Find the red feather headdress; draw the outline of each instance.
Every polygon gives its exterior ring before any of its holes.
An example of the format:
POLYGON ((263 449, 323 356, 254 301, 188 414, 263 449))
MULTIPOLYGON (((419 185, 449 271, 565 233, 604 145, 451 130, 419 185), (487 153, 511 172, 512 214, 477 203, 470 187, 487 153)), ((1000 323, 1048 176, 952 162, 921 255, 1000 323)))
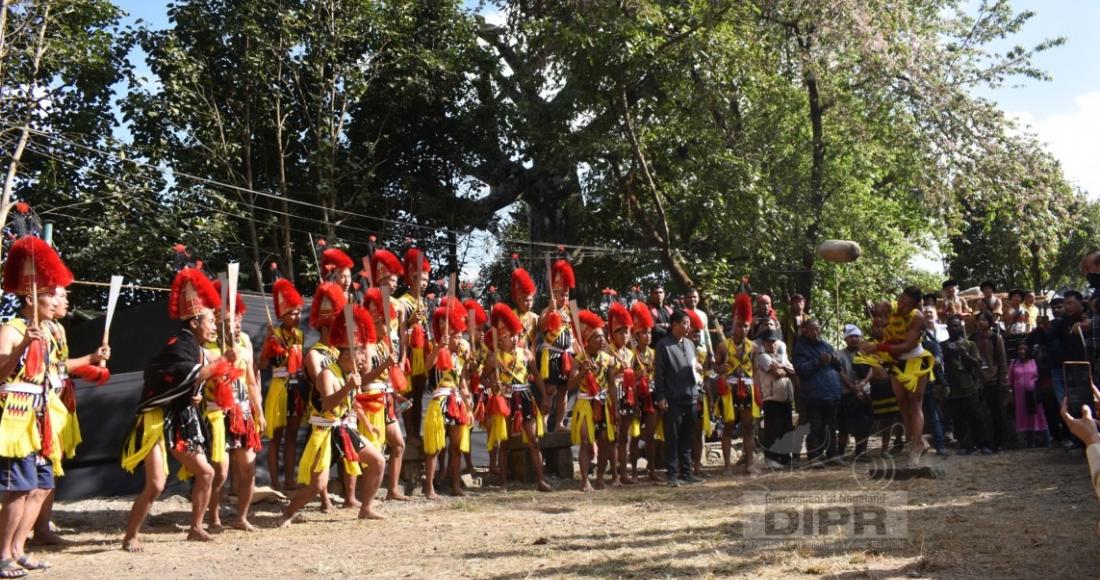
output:
POLYGON ((612 333, 621 327, 625 327, 629 330, 633 325, 633 320, 630 311, 622 304, 618 302, 612 302, 608 311, 608 324, 609 328, 612 333))
POLYGON ((467 329, 467 313, 466 309, 458 299, 443 301, 442 305, 434 310, 432 318, 433 330, 434 336, 440 337, 448 330, 452 334, 464 333, 467 329), (444 328, 444 320, 449 326, 449 328, 444 328))
POLYGON ((73 283, 74 277, 54 249, 48 243, 34 236, 25 236, 15 241, 12 245, 5 263, 3 273, 3 290, 21 296, 32 295, 32 287, 36 286, 39 293, 53 293, 56 287, 65 287, 73 283))
POLYGON ((407 283, 417 270, 418 259, 420 262, 420 273, 423 278, 427 278, 431 269, 431 265, 426 256, 419 248, 413 247, 407 250, 404 255, 403 264, 404 272, 407 283))
POLYGON ((186 320, 217 309, 221 307, 220 293, 215 289, 214 285, 201 270, 194 268, 184 268, 177 273, 172 285, 168 306, 170 319, 179 320, 186 320))
POLYGON ((301 307, 305 303, 301 295, 290 281, 286 279, 280 278, 273 283, 272 292, 272 296, 276 317, 281 318, 289 311, 301 307))
MULTIPOLYGON (((363 346, 377 342, 377 336, 374 323, 367 309, 358 305, 353 305, 353 316, 356 327, 356 345, 363 346)), ((342 348, 346 347, 348 341, 346 319, 342 312, 332 323, 329 340, 330 345, 342 348)))
POLYGON ((752 301, 750 296, 746 293, 742 293, 738 293, 733 304, 733 308, 732 312, 734 321, 751 322, 753 316, 752 311, 752 301))
MULTIPOLYGON (((364 299, 365 305, 372 310, 371 315, 383 320, 383 307, 382 302, 383 296, 380 288, 376 287, 372 287, 367 290, 364 299)), ((393 307, 392 302, 385 305, 391 320, 395 318, 396 314, 393 307)))
POLYGON ((491 321, 494 328, 502 327, 508 331, 512 336, 518 336, 523 330, 523 325, 514 310, 506 304, 502 303, 496 303, 491 310, 491 321))
POLYGON ((631 305, 630 310, 633 320, 633 324, 635 332, 653 328, 655 324, 649 309, 646 304, 640 301, 636 301, 631 305))
POLYGON ((571 289, 575 288, 575 276, 574 271, 570 263, 564 259, 557 259, 552 266, 552 286, 557 287, 565 287, 571 289))
POLYGON ((468 311, 472 310, 475 314, 475 323, 478 328, 482 328, 488 321, 488 316, 486 312, 479 302, 473 299, 467 299, 463 304, 464 308, 468 311))
POLYGON ((404 274, 404 269, 399 259, 391 252, 387 250, 381 249, 374 252, 370 259, 374 273, 373 273, 375 284, 381 279, 392 275, 401 276, 404 274))
POLYGON ((321 267, 326 279, 331 275, 342 270, 351 268, 354 264, 351 258, 343 251, 337 248, 328 248, 322 253, 321 260, 321 267))
POLYGON ((517 268, 512 271, 511 278, 511 298, 517 305, 527 297, 533 295, 536 291, 536 286, 530 274, 524 268, 517 268))
POLYGON ((692 310, 684 310, 690 320, 691 328, 694 330, 704 330, 704 326, 702 321, 700 317, 692 310))
POLYGON ((337 318, 342 316, 342 311, 346 301, 346 296, 342 287, 336 283, 326 282, 318 286, 313 297, 309 320, 311 326, 319 331, 324 328, 330 327, 337 318))
MULTIPOLYGON (((236 315, 244 315, 247 310, 247 308, 239 291, 237 292, 235 297, 236 309, 236 315)), ((213 286, 220 298, 222 290, 220 280, 213 280, 213 286)))
POLYGON ((602 329, 605 323, 601 317, 596 313, 589 310, 581 310, 578 314, 578 319, 581 326, 580 332, 585 343, 595 330, 602 329))

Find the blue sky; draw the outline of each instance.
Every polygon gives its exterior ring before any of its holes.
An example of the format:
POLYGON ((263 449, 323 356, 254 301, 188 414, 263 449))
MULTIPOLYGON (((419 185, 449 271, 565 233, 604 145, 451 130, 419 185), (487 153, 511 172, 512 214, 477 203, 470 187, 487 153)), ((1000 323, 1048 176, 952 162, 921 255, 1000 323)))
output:
MULTIPOLYGON (((1016 10, 1031 10, 1037 14, 1020 33, 996 47, 1003 50, 1017 44, 1027 47, 1033 46, 1045 39, 1060 36, 1068 38, 1066 44, 1039 55, 1035 63, 1052 76, 1052 81, 1017 80, 1014 85, 990 90, 979 90, 977 94, 994 100, 1011 116, 1019 120, 1038 136, 1061 162, 1069 179, 1095 197, 1100 195, 1100 32, 1100 2, 1092 0, 1012 0, 1016 10)), ((140 18, 155 27, 167 27, 166 1, 158 0, 115 0, 130 16, 128 23, 140 18)), ((977 6, 977 0, 970 0, 970 5, 977 6)))

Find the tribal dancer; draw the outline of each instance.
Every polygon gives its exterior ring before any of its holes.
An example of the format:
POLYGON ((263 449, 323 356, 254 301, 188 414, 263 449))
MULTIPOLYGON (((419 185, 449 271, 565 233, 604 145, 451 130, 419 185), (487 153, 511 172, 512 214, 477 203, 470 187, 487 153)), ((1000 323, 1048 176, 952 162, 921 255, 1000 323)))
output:
POLYGON ((518 255, 512 254, 513 266, 510 285, 512 300, 514 304, 516 314, 522 325, 521 333, 517 337, 521 348, 527 349, 534 348, 539 316, 532 311, 536 290, 536 286, 528 271, 519 266, 518 255))
POLYGON ((889 368, 891 384, 907 434, 908 452, 908 465, 913 466, 919 465, 920 456, 930 447, 923 437, 923 423, 922 398, 934 366, 933 354, 922 347, 925 320, 919 309, 923 295, 918 287, 909 286, 902 291, 888 317, 883 342, 877 344, 866 341, 860 344, 859 351, 864 354, 877 353, 884 366, 889 368))
POLYGON ((0 329, 0 376, 4 377, 0 395, 3 411, 0 415, 0 490, 3 494, 0 516, 0 573, 5 577, 24 577, 28 570, 49 568, 46 562, 32 560, 24 551, 26 541, 37 519, 43 503, 54 488, 54 468, 62 452, 56 431, 52 428, 48 399, 51 388, 48 377, 56 352, 51 352, 48 322, 56 316, 56 289, 70 284, 74 277, 50 245, 34 236, 26 236, 13 243, 3 272, 3 290, 19 297, 20 312, 0 329))
MULTIPOLYGON (((363 388, 365 395, 364 414, 365 422, 370 424, 372 428, 364 426, 359 430, 380 450, 387 446, 389 450, 388 470, 386 480, 387 500, 410 501, 398 488, 405 448, 405 439, 397 420, 395 389, 393 385, 397 361, 390 341, 385 339, 387 330, 383 313, 381 289, 374 287, 366 291, 365 301, 375 327, 375 334, 381 338, 367 348, 371 369, 379 369, 379 373, 373 381, 368 381, 363 388)), ((391 305, 387 305, 391 319, 396 316, 391 305)))
POLYGON ((618 466, 614 460, 614 443, 616 411, 614 397, 608 394, 614 358, 606 351, 607 342, 603 332, 604 322, 595 312, 583 310, 578 313, 580 327, 579 331, 584 347, 584 355, 573 368, 568 383, 568 389, 578 389, 578 396, 573 408, 571 423, 571 442, 580 446, 579 454, 581 477, 581 491, 588 492, 593 490, 593 485, 589 481, 589 468, 598 443, 596 489, 603 489, 605 468, 610 459, 613 479, 618 466))
MULTIPOLYGON (((362 464, 368 468, 362 483, 359 519, 385 519, 373 509, 374 498, 381 482, 384 460, 380 451, 357 430, 357 395, 361 385, 375 380, 386 369, 382 365, 363 376, 359 370, 366 365, 366 346, 377 339, 369 313, 361 307, 353 307, 355 328, 348 329, 342 307, 333 311, 335 291, 325 288, 325 284, 317 290, 323 303, 317 308, 318 295, 311 310, 311 320, 331 320, 325 340, 312 347, 306 357, 307 376, 313 386, 310 395, 310 415, 311 433, 299 465, 298 482, 304 485, 296 493, 283 515, 280 526, 288 526, 300 509, 327 486, 330 466, 336 460, 340 461, 346 473, 359 476, 362 464), (351 333, 355 333, 355 341, 348 339, 351 333)), ((355 489, 346 489, 345 494, 354 497, 355 489)))
MULTIPOLYGON (((67 288, 57 286, 55 294, 56 303, 54 318, 43 325, 50 340, 51 363, 48 374, 49 385, 48 404, 51 425, 55 433, 55 440, 59 443, 52 461, 57 478, 64 474, 60 462, 62 454, 69 459, 74 457, 76 448, 82 440, 81 433, 76 411, 75 386, 70 374, 101 386, 109 380, 110 374, 106 366, 98 366, 110 358, 110 348, 106 345, 101 346, 92 354, 70 359, 65 327, 60 322, 68 313, 69 304, 67 288)), ((36 544, 55 545, 65 542, 52 528, 52 507, 55 493, 52 489, 44 502, 35 526, 33 539, 36 544)))
POLYGON ((552 414, 553 430, 563 430, 564 426, 567 390, 566 384, 572 372, 574 347, 570 327, 572 314, 569 307, 569 296, 576 283, 573 268, 565 259, 558 259, 553 264, 551 274, 551 303, 544 310, 539 321, 539 327, 542 333, 542 342, 539 346, 539 374, 545 385, 547 397, 553 402, 552 414))
POLYGON ((346 294, 351 292, 352 288, 352 276, 351 269, 355 263, 352 260, 344 251, 337 248, 330 248, 323 251, 320 261, 320 265, 323 279, 322 282, 330 282, 338 284, 343 289, 346 294))
POLYGON ((722 449, 726 475, 732 475, 734 470, 731 460, 732 437, 735 423, 740 421, 745 473, 759 474, 759 469, 753 464, 755 436, 754 424, 760 413, 756 387, 753 383, 756 356, 755 343, 748 338, 752 320, 752 302, 748 293, 737 293, 733 307, 733 319, 732 336, 725 338, 718 348, 715 358, 718 375, 716 386, 717 411, 723 422, 722 439, 722 449))
POLYGON ((299 327, 304 300, 289 280, 279 279, 272 286, 272 297, 276 317, 279 321, 279 327, 268 328, 257 366, 262 369, 271 366, 272 377, 264 405, 264 415, 267 421, 265 433, 269 441, 268 456, 268 469, 273 487, 277 490, 294 488, 294 472, 297 456, 297 437, 309 397, 302 379, 304 335, 299 327), (280 444, 283 448, 283 479, 280 485, 278 465, 280 444))
POLYGON ((469 451, 470 428, 471 419, 467 399, 468 395, 464 371, 471 354, 469 343, 460 336, 467 329, 466 310, 457 299, 451 298, 444 301, 443 306, 436 308, 432 316, 434 347, 428 359, 432 363, 428 386, 433 389, 430 402, 424 420, 425 483, 424 494, 429 499, 438 499, 434 485, 437 455, 446 449, 449 455, 447 463, 450 479, 452 495, 463 496, 459 475, 462 453, 469 451))
POLYGON ((705 347, 701 347, 701 336, 706 330, 702 321, 693 310, 685 310, 690 322, 689 338, 696 347, 696 364, 699 371, 696 377, 698 381, 698 390, 700 394, 699 413, 699 419, 696 423, 692 441, 693 470, 696 477, 702 478, 702 457, 704 440, 712 436, 714 429, 714 421, 712 416, 714 409, 712 394, 708 388, 706 377, 711 368, 712 361, 705 347))
MULTIPOLYGON (((334 347, 329 334, 337 318, 341 318, 347 295, 346 290, 337 282, 324 282, 316 289, 312 300, 309 320, 310 324, 319 334, 319 339, 304 354, 303 368, 307 391, 310 397, 314 396, 317 383, 317 374, 323 370, 328 363, 339 358, 338 345, 334 347)), ((345 495, 344 508, 351 508, 360 506, 355 494, 358 470, 354 473, 346 471, 339 469, 345 495)), ((333 509, 326 484, 320 491, 321 511, 325 513, 333 509)), ((299 463, 298 472, 300 481, 301 464, 299 463)))
POLYGON ((423 398, 428 380, 428 365, 427 356, 429 348, 427 330, 429 313, 426 302, 423 297, 428 284, 431 266, 423 252, 419 248, 412 247, 406 251, 403 262, 404 278, 410 290, 400 298, 396 307, 405 325, 401 343, 407 347, 406 363, 411 390, 409 401, 413 404, 404 414, 405 427, 410 439, 420 439, 423 414, 423 398))
MULTIPOLYGON (((260 434, 266 427, 253 359, 253 347, 248 335, 240 330, 246 307, 239 293, 226 299, 235 301, 235 311, 231 320, 228 306, 224 304, 215 314, 220 321, 218 337, 204 345, 209 358, 217 358, 233 350, 232 358, 239 375, 232 381, 208 380, 204 389, 204 413, 210 435, 209 462, 215 470, 208 512, 210 519, 209 530, 213 532, 221 531, 220 509, 222 489, 232 467, 235 490, 238 500, 237 515, 231 526, 244 531, 257 531, 247 517, 254 489, 256 453, 262 448, 260 434)), ((213 287, 221 294, 220 284, 216 281, 213 287)))
MULTIPOLYGON (((536 372, 533 355, 520 343, 524 330, 521 320, 511 308, 498 302, 492 309, 491 322, 496 341, 483 371, 486 383, 492 387, 495 405, 502 407, 495 412, 502 416, 510 416, 503 428, 514 433, 520 433, 530 455, 539 491, 548 492, 552 489, 544 479, 543 462, 539 441, 544 434, 544 421, 532 389, 538 389, 540 397, 544 400, 541 383, 536 372)), ((500 442, 498 449, 501 487, 507 489, 509 439, 506 435, 500 442)))
POLYGON ((218 293, 202 271, 194 268, 185 268, 176 275, 169 299, 169 318, 184 321, 182 326, 162 350, 145 368, 142 397, 137 409, 134 425, 126 441, 122 455, 122 467, 131 473, 144 462, 145 487, 136 499, 130 514, 122 548, 131 552, 143 550, 137 534, 153 503, 163 490, 168 476, 168 453, 193 476, 191 521, 188 533, 188 540, 207 541, 213 539, 202 527, 203 516, 209 504, 214 468, 208 463, 206 448, 210 440, 199 410, 204 382, 215 377, 226 379, 233 373, 234 350, 214 362, 209 359, 202 346, 218 338, 214 311, 221 305, 218 293))
MULTIPOLYGON (((468 338, 470 347, 470 354, 465 364, 465 369, 467 405, 471 411, 471 418, 470 431, 472 432, 475 413, 474 409, 481 393, 480 382, 481 372, 489 355, 486 337, 486 329, 489 324, 489 316, 477 300, 471 298, 464 301, 463 305, 467 313, 467 327, 473 321, 473 327, 467 329, 468 338), (475 387, 479 392, 475 394, 475 387)), ((474 469, 471 451, 467 449, 462 455, 466 465, 466 473, 473 474, 474 469)))
MULTIPOLYGON (((351 270, 354 264, 351 258, 342 250, 338 248, 329 248, 324 250, 320 258, 321 278, 322 283, 327 282, 335 284, 342 289, 347 302, 354 302, 353 276, 351 270)), ((357 488, 357 475, 348 473, 343 468, 343 464, 338 464, 337 467, 345 492, 344 508, 352 508, 359 507, 360 503, 354 495, 357 488)), ((322 511, 327 511, 331 506, 327 488, 321 492, 322 511)))
POLYGON ((635 430, 640 432, 640 437, 634 437, 631 443, 630 457, 632 465, 633 477, 637 479, 637 461, 640 455, 639 441, 644 442, 648 479, 652 481, 660 481, 655 472, 659 446, 663 445, 663 429, 659 413, 654 404, 652 390, 655 368, 655 353, 651 345, 654 322, 648 307, 642 302, 636 300, 629 309, 633 319, 633 331, 634 343, 633 350, 637 391, 637 401, 638 413, 632 421, 639 426, 635 430))
POLYGON ((618 462, 618 484, 636 484, 636 477, 627 473, 628 453, 631 445, 641 435, 639 418, 640 414, 637 380, 635 354, 629 343, 633 324, 633 319, 629 310, 619 302, 612 302, 608 311, 608 326, 611 334, 610 343, 606 350, 613 358, 612 375, 613 395, 617 403, 618 423, 616 438, 616 451, 618 462))

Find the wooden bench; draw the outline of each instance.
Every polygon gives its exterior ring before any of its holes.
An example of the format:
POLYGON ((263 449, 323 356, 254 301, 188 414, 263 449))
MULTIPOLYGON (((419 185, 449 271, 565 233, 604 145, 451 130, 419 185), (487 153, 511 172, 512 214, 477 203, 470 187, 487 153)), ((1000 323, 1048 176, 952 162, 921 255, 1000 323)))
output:
MULTIPOLYGON (((545 468, 544 475, 553 475, 561 479, 570 480, 574 477, 574 468, 571 439, 569 431, 556 431, 546 434, 540 441, 540 449, 542 453, 545 468)), ((530 483, 535 483, 535 474, 528 449, 521 436, 517 435, 510 438, 509 443, 509 477, 515 480, 530 483)))

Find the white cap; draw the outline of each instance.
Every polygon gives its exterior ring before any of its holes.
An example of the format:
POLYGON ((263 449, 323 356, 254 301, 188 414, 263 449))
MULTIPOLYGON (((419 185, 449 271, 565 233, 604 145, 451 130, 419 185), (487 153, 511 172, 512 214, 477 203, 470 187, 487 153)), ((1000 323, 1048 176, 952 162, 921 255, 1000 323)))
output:
POLYGON ((846 324, 844 327, 844 337, 846 338, 852 336, 858 337, 862 337, 863 333, 859 327, 853 324, 846 324))

